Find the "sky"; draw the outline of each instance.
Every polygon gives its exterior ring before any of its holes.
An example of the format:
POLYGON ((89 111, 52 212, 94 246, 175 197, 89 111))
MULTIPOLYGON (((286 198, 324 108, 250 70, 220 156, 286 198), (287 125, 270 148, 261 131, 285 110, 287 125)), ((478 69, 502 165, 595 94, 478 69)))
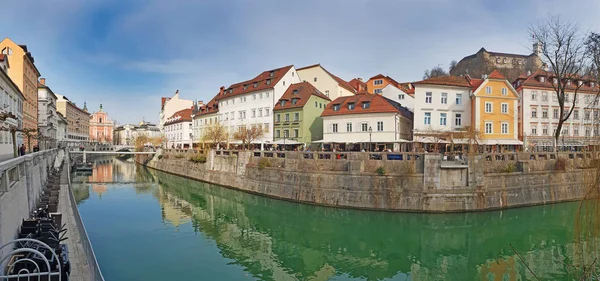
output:
POLYGON ((158 122, 161 96, 171 96, 179 89, 181 98, 208 102, 222 87, 250 79, 264 71, 292 64, 297 68, 318 63, 346 81, 359 76, 365 80, 380 73, 402 82, 421 80, 424 70, 439 65, 447 69, 450 62, 474 53, 484 46, 489 51, 524 54, 531 53, 529 26, 560 13, 563 18, 578 21, 583 31, 600 30, 600 0, 512 0, 498 1, 476 0, 304 0, 300 1, 274 0, 84 0, 4 0, 0 14, 0 38, 9 37, 19 44, 26 44, 47 84, 55 93, 64 95, 81 107, 86 101, 90 111, 96 111, 101 103, 104 109, 118 124, 135 123, 142 121, 158 122))

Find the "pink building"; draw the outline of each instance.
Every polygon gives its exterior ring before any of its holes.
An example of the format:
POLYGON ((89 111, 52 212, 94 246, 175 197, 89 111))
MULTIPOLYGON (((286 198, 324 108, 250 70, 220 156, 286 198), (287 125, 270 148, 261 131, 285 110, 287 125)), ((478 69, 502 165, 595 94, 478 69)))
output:
POLYGON ((90 142, 108 143, 112 143, 113 138, 113 134, 114 124, 109 118, 107 113, 103 111, 102 104, 100 104, 99 111, 95 112, 90 116, 89 137, 90 142))

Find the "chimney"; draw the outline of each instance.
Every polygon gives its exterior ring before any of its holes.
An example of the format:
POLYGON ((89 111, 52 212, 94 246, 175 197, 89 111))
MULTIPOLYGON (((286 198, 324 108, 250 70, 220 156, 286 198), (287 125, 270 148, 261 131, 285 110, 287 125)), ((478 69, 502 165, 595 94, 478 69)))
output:
POLYGON ((179 90, 176 90, 175 96, 176 95, 178 95, 179 94, 179 90))
POLYGON ((356 79, 362 82, 364 80, 362 78, 358 78, 356 79))
POLYGON ((45 80, 47 79, 43 78, 40 78, 40 82, 39 80, 40 84, 45 85, 45 80))
POLYGON ((221 85, 219 95, 223 95, 224 91, 224 88, 226 87, 222 86, 221 85))

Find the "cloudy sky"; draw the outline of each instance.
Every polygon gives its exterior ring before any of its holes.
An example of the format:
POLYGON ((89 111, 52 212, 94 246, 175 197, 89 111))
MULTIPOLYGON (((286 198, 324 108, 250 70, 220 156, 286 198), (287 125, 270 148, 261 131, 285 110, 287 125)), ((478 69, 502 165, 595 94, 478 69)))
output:
POLYGON ((529 54, 531 50, 527 26, 557 13, 574 15, 584 30, 600 29, 597 13, 600 9, 600 0, 561 1, 553 0, 510 0, 500 1, 474 0, 306 0, 298 1, 276 0, 85 0, 4 0, 0 14, 0 37, 9 37, 20 44, 26 44, 35 57, 37 66, 54 92, 65 95, 80 105, 86 100, 90 110, 96 110, 100 103, 119 124, 137 122, 142 119, 157 122, 161 96, 171 96, 179 88, 182 98, 209 101, 221 87, 252 78, 262 71, 291 64, 297 67, 320 63, 330 71, 347 80, 357 77, 366 79, 379 73, 391 76, 400 82, 421 79, 424 70, 440 64, 446 69, 452 59, 458 60, 484 47, 490 51, 529 54))

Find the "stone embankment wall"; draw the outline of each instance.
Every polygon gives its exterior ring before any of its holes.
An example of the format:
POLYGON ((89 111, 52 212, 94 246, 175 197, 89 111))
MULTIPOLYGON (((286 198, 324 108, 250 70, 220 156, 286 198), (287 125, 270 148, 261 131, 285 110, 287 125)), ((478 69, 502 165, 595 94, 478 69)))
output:
MULTIPOLYGON (((5 161, 0 163, 0 246, 15 239, 20 225, 23 218, 28 218, 40 196, 41 191, 47 180, 49 168, 54 167, 59 151, 63 156, 65 152, 55 149, 37 152, 5 161)), ((0 256, 4 256, 1 252, 0 256)))
POLYGON ((596 181, 599 171, 597 157, 590 153, 558 153, 472 155, 463 160, 449 161, 438 154, 348 153, 265 152, 251 151, 207 151, 205 163, 195 163, 189 159, 200 152, 176 150, 164 150, 155 156, 137 155, 137 161, 152 168, 178 175, 269 197, 306 203, 338 207, 397 211, 432 212, 455 212, 488 210, 578 200, 584 198, 586 192, 596 181))

